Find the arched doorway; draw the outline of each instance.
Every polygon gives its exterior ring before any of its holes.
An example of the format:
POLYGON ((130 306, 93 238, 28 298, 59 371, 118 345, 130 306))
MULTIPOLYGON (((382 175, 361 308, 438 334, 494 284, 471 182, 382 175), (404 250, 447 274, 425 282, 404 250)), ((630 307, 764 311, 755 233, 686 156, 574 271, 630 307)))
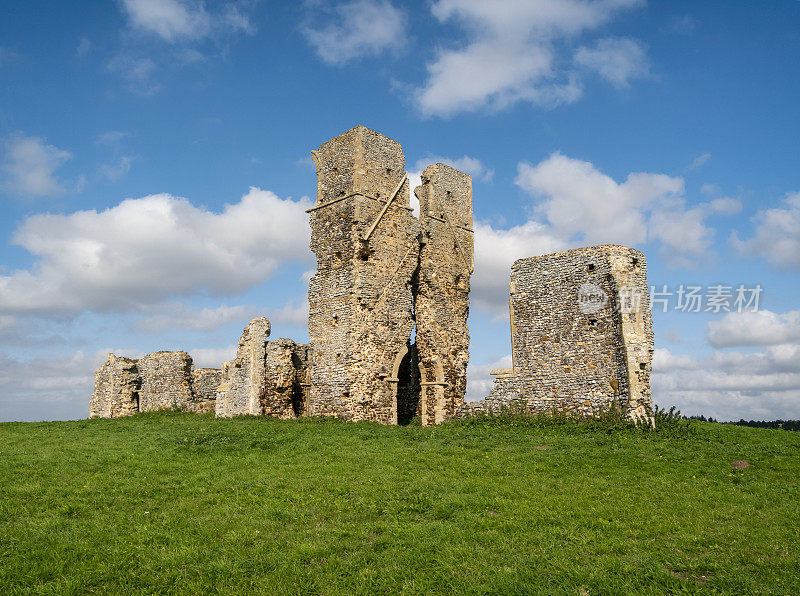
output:
POLYGON ((393 380, 396 384, 395 395, 396 419, 397 425, 408 425, 414 417, 419 415, 421 384, 418 354, 415 344, 411 344, 397 356, 393 373, 393 380))

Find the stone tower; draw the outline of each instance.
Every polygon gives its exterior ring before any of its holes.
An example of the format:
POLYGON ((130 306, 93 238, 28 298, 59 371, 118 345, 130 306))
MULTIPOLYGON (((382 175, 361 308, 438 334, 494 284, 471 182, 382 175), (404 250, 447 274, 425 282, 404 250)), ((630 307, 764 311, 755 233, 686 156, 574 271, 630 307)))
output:
POLYGON ((317 259, 317 271, 309 285, 309 330, 311 349, 309 415, 334 415, 349 420, 372 420, 393 424, 403 423, 420 414, 425 425, 448 419, 463 401, 466 383, 465 371, 468 358, 467 299, 472 262, 472 214, 471 177, 441 163, 428 168, 423 176, 423 185, 415 191, 423 208, 421 221, 412 215, 404 156, 399 142, 359 125, 324 144, 312 154, 317 168, 318 184, 316 205, 309 211, 312 231, 311 248, 317 259), (412 340, 416 326, 417 344, 412 340))
POLYGON ((444 164, 428 166, 422 175, 422 185, 414 190, 420 204, 421 246, 418 290, 415 310, 417 327, 416 343, 422 380, 421 404, 420 413, 425 424, 439 423, 452 417, 455 411, 463 402, 466 389, 466 370, 469 357, 469 332, 467 326, 469 307, 470 278, 473 268, 472 190, 470 176, 444 164))
POLYGON ((310 210, 311 248, 316 256, 318 268, 309 285, 309 330, 311 351, 309 415, 335 415, 348 420, 374 420, 385 423, 396 423, 396 382, 391 381, 393 365, 401 353, 407 351, 414 323, 412 281, 419 261, 418 224, 409 205, 409 184, 405 171, 405 160, 399 143, 361 125, 325 143, 312 154, 317 168, 318 184, 316 205, 310 210))

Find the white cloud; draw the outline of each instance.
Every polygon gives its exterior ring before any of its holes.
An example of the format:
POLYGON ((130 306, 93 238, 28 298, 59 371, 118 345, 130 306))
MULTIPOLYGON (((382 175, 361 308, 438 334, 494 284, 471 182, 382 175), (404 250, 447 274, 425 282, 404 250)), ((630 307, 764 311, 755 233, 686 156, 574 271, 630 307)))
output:
POLYGON ((760 256, 764 258, 772 265, 781 269, 800 268, 800 192, 794 192, 787 195, 784 200, 785 208, 773 208, 759 211, 753 219, 756 225, 755 233, 753 237, 743 241, 739 239, 737 233, 733 233, 731 240, 740 253, 749 256, 760 256))
POLYGON ((237 346, 232 344, 224 348, 195 348, 188 351, 193 360, 193 364, 195 368, 215 368, 219 369, 223 363, 234 359, 237 351, 237 346))
POLYGON ((721 320, 707 322, 707 337, 712 346, 717 348, 739 346, 768 346, 795 342, 800 344, 800 311, 791 311, 780 314, 765 310, 753 312, 732 312, 725 315, 721 320))
POLYGON ((699 168, 709 161, 712 157, 710 153, 706 152, 697 156, 692 162, 689 166, 690 171, 691 170, 699 168))
POLYGON ((685 210, 682 204, 676 208, 668 210, 658 210, 651 215, 649 222, 649 233, 651 239, 656 239, 661 242, 660 253, 669 267, 674 268, 682 267, 689 268, 695 268, 703 263, 701 259, 708 257, 714 236, 714 231, 706 226, 704 221, 706 214, 703 208, 696 208, 685 210))
POLYGON ((478 401, 488 396, 494 385, 494 381, 495 377, 489 374, 491 370, 498 369, 511 368, 513 364, 511 355, 510 354, 493 363, 488 365, 476 365, 469 363, 467 371, 467 378, 466 401, 478 401))
POLYGON ((728 197, 720 197, 713 200, 706 204, 706 207, 710 213, 725 215, 733 215, 739 213, 742 208, 742 204, 741 200, 728 197))
POLYGON ((219 30, 240 31, 249 32, 252 28, 248 18, 237 9, 235 5, 229 4, 220 14, 211 14, 206 11, 203 2, 187 0, 123 0, 122 7, 129 20, 129 24, 135 29, 156 35, 166 42, 172 42, 201 39, 219 30))
POLYGON ((138 330, 150 333, 158 333, 168 329, 187 329, 203 331, 210 331, 230 322, 237 321, 243 321, 243 325, 259 314, 259 310, 254 306, 242 305, 230 306, 224 305, 214 308, 193 309, 182 303, 168 303, 155 307, 157 313, 149 316, 137 322, 135 326, 138 330))
MULTIPOLYGON (((457 47, 439 47, 434 61, 427 63, 428 80, 413 94, 418 107, 424 115, 448 116, 460 111, 484 108, 501 109, 521 100, 550 106, 575 101, 582 92, 575 73, 560 68, 556 41, 564 42, 585 31, 596 28, 610 20, 615 11, 640 4, 639 0, 542 0, 535 2, 524 0, 497 0, 491 3, 480 0, 439 0, 432 5, 432 14, 442 23, 457 21, 466 31, 466 42, 457 47)), ((621 72, 619 65, 615 71, 608 66, 608 72, 621 72)))
POLYGON ((475 222, 475 267, 471 282, 470 303, 498 317, 508 317, 509 284, 511 266, 516 259, 564 250, 568 245, 564 239, 557 236, 546 225, 530 220, 525 223, 506 230, 493 228, 489 223, 475 222))
POLYGON ((72 157, 71 153, 48 144, 44 139, 36 137, 26 137, 19 134, 15 134, 3 140, 3 157, 0 169, 3 175, 2 186, 7 190, 16 194, 34 196, 46 196, 59 194, 65 191, 63 184, 55 174, 56 170, 72 157))
POLYGON ((684 184, 682 179, 661 174, 631 173, 621 185, 598 170, 589 162, 574 159, 556 153, 535 166, 520 162, 516 184, 534 196, 541 199, 536 208, 545 214, 555 233, 566 238, 573 238, 588 244, 639 244, 647 239, 646 213, 655 203, 673 202, 683 193, 684 184))
POLYGON ((800 344, 768 346, 764 351, 755 353, 717 352, 704 358, 694 358, 687 355, 674 355, 665 350, 656 350, 652 383, 654 401, 663 407, 675 405, 685 414, 706 415, 723 420, 738 419, 796 419, 800 417, 800 344))
POLYGON ((350 60, 366 56, 375 56, 387 51, 396 51, 403 46, 407 38, 407 18, 405 12, 395 7, 387 0, 354 0, 336 5, 331 11, 331 18, 328 23, 317 28, 308 26, 303 28, 303 32, 308 41, 315 49, 320 58, 326 63, 340 65, 350 60))
POLYGON ((101 164, 99 167, 100 174, 112 182, 115 182, 130 171, 132 159, 130 156, 122 156, 116 164, 101 164))
POLYGON ((43 314, 137 310, 175 296, 205 293, 216 296, 236 294, 265 281, 282 262, 310 262, 307 216, 303 211, 312 205, 306 197, 298 201, 281 199, 271 192, 253 188, 237 203, 227 205, 220 214, 192 205, 188 200, 163 194, 127 200, 102 212, 81 211, 66 215, 34 215, 25 220, 13 236, 13 242, 39 258, 31 268, 0 276, 0 313, 30 313, 43 314))
POLYGON ((618 88, 625 88, 629 87, 631 79, 645 77, 649 74, 649 68, 648 61, 640 43, 631 39, 622 39, 606 38, 598 41, 594 48, 582 47, 575 52, 575 63, 585 68, 595 71, 614 86, 618 88))
POLYGON ((75 353, 40 356, 29 359, 21 359, 0 353, 0 420, 48 420, 84 418, 88 416, 89 398, 93 390, 94 372, 106 358, 106 350, 87 354, 81 351, 75 353))
MULTIPOLYGON (((453 158, 436 155, 428 155, 418 160, 410 169, 409 177, 412 173, 417 176, 421 174, 427 166, 438 163, 444 163, 470 175, 473 179, 477 179, 486 182, 490 182, 494 175, 494 170, 489 168, 482 163, 480 159, 465 155, 458 158, 453 158)), ((412 185, 412 192, 414 187, 412 185)))

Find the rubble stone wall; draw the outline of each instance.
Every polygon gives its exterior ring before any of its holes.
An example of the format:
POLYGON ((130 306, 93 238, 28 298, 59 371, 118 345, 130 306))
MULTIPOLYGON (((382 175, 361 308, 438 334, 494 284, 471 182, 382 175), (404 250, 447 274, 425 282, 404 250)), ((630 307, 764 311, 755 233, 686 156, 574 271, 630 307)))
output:
POLYGON ((472 184, 470 176, 440 162, 426 168, 422 175, 422 186, 416 188, 415 193, 420 202, 421 241, 419 279, 417 289, 415 310, 417 330, 416 341, 422 378, 421 414, 424 424, 439 423, 451 418, 464 401, 467 380, 466 371, 469 358, 469 333, 468 326, 470 279, 474 261, 472 202, 472 184))
POLYGON ((204 368, 194 370, 192 359, 186 352, 170 352, 162 351, 149 354, 137 360, 110 354, 95 374, 95 389, 90 401, 90 417, 113 418, 148 411, 177 408, 203 413, 214 412, 217 387, 221 376, 221 370, 204 368))
POLYGON ((188 408, 192 400, 192 360, 188 353, 181 351, 173 352, 161 351, 145 355, 137 361, 137 365, 141 379, 141 387, 139 393, 139 411, 143 412, 175 408, 188 408))
POLYGON ((236 358, 223 365, 216 401, 216 414, 219 418, 243 415, 264 415, 282 418, 292 418, 306 413, 308 398, 308 346, 296 343, 289 339, 268 340, 270 333, 270 323, 265 317, 259 317, 250 322, 245 328, 240 338, 236 358))
POLYGON ((135 414, 139 409, 139 393, 141 381, 135 360, 123 357, 118 357, 113 354, 109 354, 106 360, 99 368, 95 375, 95 384, 94 391, 90 399, 89 417, 113 418, 135 414))
POLYGON ((222 377, 222 373, 221 369, 201 368, 192 370, 192 385, 193 399, 189 406, 189 410, 200 413, 215 413, 215 408, 217 391, 222 377))
POLYGON ((518 260, 512 267, 510 290, 513 369, 493 371, 497 376, 493 390, 487 400, 471 405, 470 409, 495 411, 506 405, 521 405, 532 412, 571 411, 592 416, 616 402, 629 417, 637 419, 645 415, 645 408, 651 405, 649 378, 652 367, 653 335, 646 275, 646 260, 641 252, 621 246, 599 246, 518 260))

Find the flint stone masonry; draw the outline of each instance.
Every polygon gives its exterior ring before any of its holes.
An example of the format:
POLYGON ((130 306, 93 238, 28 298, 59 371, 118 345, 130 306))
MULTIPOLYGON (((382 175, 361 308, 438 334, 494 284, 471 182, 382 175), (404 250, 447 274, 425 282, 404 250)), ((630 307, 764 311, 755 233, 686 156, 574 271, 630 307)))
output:
POLYGON ((217 391, 222 377, 222 373, 221 369, 201 368, 192 370, 192 385, 193 399, 189 406, 190 410, 199 413, 215 413, 216 397, 217 391))
POLYGON ((95 375, 95 388, 90 400, 89 417, 111 418, 130 415, 138 412, 139 402, 139 392, 141 381, 135 360, 123 357, 118 357, 113 354, 108 354, 106 361, 101 365, 95 375))
POLYGON ((229 417, 241 415, 264 415, 282 418, 292 418, 306 414, 308 398, 308 373, 309 347, 288 339, 268 340, 271 330, 270 322, 265 317, 257 317, 246 326, 240 338, 236 358, 224 364, 221 373, 221 379, 218 386, 215 410, 218 417, 229 417))
POLYGON ((620 246, 598 246, 519 260, 512 266, 510 292, 513 369, 491 371, 497 376, 494 387, 488 398, 463 410, 497 411, 504 406, 520 406, 531 412, 567 411, 590 415, 609 409, 616 402, 629 419, 645 419, 651 402, 649 381, 652 368, 653 334, 646 278, 646 259, 640 251, 620 246))
POLYGON ((469 306, 470 277, 473 269, 472 188, 470 176, 444 164, 435 164, 426 168, 421 176, 422 185, 414 190, 420 204, 421 239, 420 260, 415 310, 417 330, 416 343, 422 380, 421 413, 423 424, 437 424, 452 418, 457 409, 463 405, 467 379, 466 372, 469 356, 469 332, 467 326, 469 306))
POLYGON ((90 401, 90 417, 114 418, 141 412, 175 408, 201 413, 213 412, 215 397, 221 371, 214 369, 193 369, 192 359, 185 351, 173 352, 162 351, 149 354, 137 360, 121 357, 110 354, 95 374, 95 389, 90 401))
POLYGON ((139 411, 143 412, 186 407, 193 401, 192 386, 192 358, 184 351, 172 352, 160 351, 146 355, 138 360, 137 365, 141 379, 141 387, 139 393, 139 411))
POLYGON ((441 164, 427 168, 421 193, 430 214, 423 213, 423 223, 412 215, 403 151, 398 142, 361 125, 323 144, 313 155, 317 167, 318 187, 316 206, 309 210, 312 231, 311 248, 317 258, 318 270, 309 283, 309 330, 311 350, 309 414, 337 416, 346 420, 372 420, 389 424, 405 423, 415 415, 422 415, 423 424, 443 421, 452 415, 456 405, 463 403, 468 346, 466 298, 472 261, 472 200, 470 176, 441 164), (414 328, 422 342, 414 346, 411 339, 414 328))
POLYGON ((151 410, 176 407, 223 417, 251 415, 291 418, 308 415, 334 416, 351 421, 370 420, 388 424, 407 424, 417 416, 424 426, 510 406, 532 412, 569 411, 591 416, 616 404, 632 419, 644 419, 651 404, 650 385, 653 337, 644 254, 622 246, 600 246, 517 260, 511 270, 510 303, 513 369, 493 371, 497 378, 489 397, 472 405, 464 402, 469 351, 469 292, 474 256, 471 176, 439 162, 426 168, 414 193, 420 204, 419 219, 412 214, 403 148, 395 140, 359 125, 311 152, 317 169, 317 203, 308 211, 317 270, 309 284, 309 345, 286 339, 269 340, 271 325, 265 317, 254 318, 243 330, 235 358, 219 369, 195 369, 187 352, 155 352, 135 361, 110 355, 97 372, 90 407, 90 416, 115 417, 151 410))

